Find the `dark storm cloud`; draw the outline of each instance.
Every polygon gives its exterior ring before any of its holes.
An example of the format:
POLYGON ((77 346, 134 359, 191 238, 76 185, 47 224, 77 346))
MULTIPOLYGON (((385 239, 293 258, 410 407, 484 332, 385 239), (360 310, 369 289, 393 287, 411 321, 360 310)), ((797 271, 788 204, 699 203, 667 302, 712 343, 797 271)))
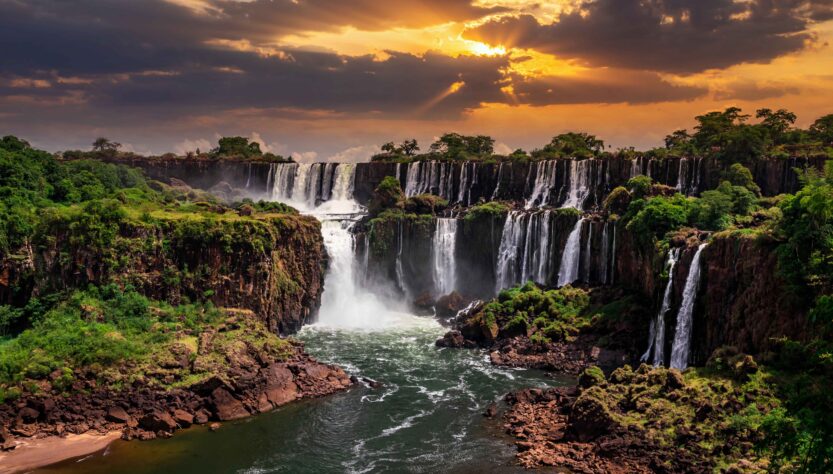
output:
POLYGON ((670 101, 691 100, 705 95, 709 89, 696 87, 671 84, 663 80, 655 73, 624 70, 605 70, 582 76, 549 77, 529 79, 517 78, 513 81, 513 88, 520 102, 535 105, 610 103, 624 103, 637 104, 670 101))
POLYGON ((807 30, 813 22, 829 19, 833 11, 833 0, 751 0, 747 1, 725 0, 597 0, 584 2, 579 10, 563 15, 553 24, 541 24, 532 16, 503 17, 467 31, 467 37, 485 42, 532 49, 576 60, 595 66, 607 66, 677 73, 692 73, 715 68, 724 68, 744 62, 766 62, 780 56, 801 50, 814 36, 807 30))
POLYGON ((371 29, 394 25, 413 26, 440 22, 436 10, 461 20, 491 12, 462 1, 399 2, 396 8, 364 0, 329 2, 318 0, 299 2, 210 2, 214 8, 203 13, 162 1, 141 2, 101 0, 81 0, 64 2, 0 2, 0 41, 5 47, 0 59, 0 96, 27 95, 40 102, 72 93, 95 106, 165 107, 169 113, 189 114, 234 107, 303 107, 355 112, 406 112, 420 107, 458 81, 466 85, 425 112, 437 115, 453 115, 482 102, 500 100, 500 69, 507 65, 506 58, 452 57, 429 53, 421 57, 393 52, 382 62, 371 57, 347 57, 329 53, 285 50, 264 42, 268 38, 274 41, 279 34, 348 25, 371 29), (46 81, 51 87, 11 86, 29 80, 46 81), (249 51, 239 50, 240 41, 249 51))

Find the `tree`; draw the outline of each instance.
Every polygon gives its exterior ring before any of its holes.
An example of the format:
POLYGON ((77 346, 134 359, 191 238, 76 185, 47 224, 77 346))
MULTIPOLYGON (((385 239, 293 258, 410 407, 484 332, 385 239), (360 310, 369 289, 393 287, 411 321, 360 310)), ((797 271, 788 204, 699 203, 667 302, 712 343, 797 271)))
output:
POLYGON ((97 152, 113 155, 120 149, 122 145, 120 143, 112 141, 104 137, 98 137, 92 144, 92 151, 97 152))
POLYGON ((218 147, 215 151, 216 154, 221 156, 236 157, 242 157, 247 158, 253 156, 261 156, 262 152, 260 146, 257 142, 250 142, 247 138, 239 136, 235 136, 231 137, 222 137, 218 143, 218 147))
POLYGON ((381 150, 384 152, 389 153, 395 153, 396 149, 394 142, 387 142, 381 146, 381 150))
POLYGON ((822 146, 833 147, 833 114, 828 114, 816 120, 809 128, 809 134, 811 139, 821 142, 822 146))
POLYGON ((760 187, 754 182, 750 169, 738 163, 735 163, 722 173, 722 179, 727 181, 736 186, 740 186, 745 188, 757 196, 761 195, 760 187))
POLYGON ((533 154, 542 155, 548 155, 560 157, 565 157, 588 158, 600 155, 604 148, 604 142, 593 135, 585 133, 568 132, 553 137, 550 143, 544 146, 542 150, 533 154))
POLYGON ((733 130, 746 121, 750 116, 741 114, 741 109, 736 107, 731 107, 721 112, 710 112, 706 114, 695 117, 698 123, 695 128, 696 132, 691 138, 698 150, 707 152, 714 148, 721 148, 725 146, 726 138, 726 134, 733 130))
POLYGON ((665 137, 664 141, 666 149, 670 149, 668 150, 679 148, 690 143, 691 137, 687 130, 681 129, 673 132, 665 137))
POLYGON ((454 160, 488 156, 492 154, 494 150, 494 140, 489 136, 482 135, 472 136, 467 136, 456 133, 447 133, 442 136, 430 146, 431 153, 444 155, 448 158, 454 160))
POLYGON ((403 140, 400 148, 405 156, 412 156, 416 154, 416 152, 420 150, 420 148, 416 139, 403 140))
POLYGON ((756 111, 756 118, 763 119, 759 125, 765 129, 775 144, 780 144, 785 142, 785 136, 795 122, 797 118, 795 114, 784 109, 780 109, 774 112, 770 109, 764 108, 756 111))

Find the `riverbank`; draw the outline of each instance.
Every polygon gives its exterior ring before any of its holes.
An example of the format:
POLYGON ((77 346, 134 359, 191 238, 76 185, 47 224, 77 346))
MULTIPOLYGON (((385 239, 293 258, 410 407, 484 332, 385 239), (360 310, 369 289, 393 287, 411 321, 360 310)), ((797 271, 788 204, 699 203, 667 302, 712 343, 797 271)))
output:
POLYGON ((350 387, 354 383, 341 368, 320 362, 306 353, 301 342, 279 338, 267 331, 262 322, 250 311, 225 310, 227 315, 221 322, 205 326, 195 338, 181 337, 163 359, 152 358, 147 365, 127 364, 106 368, 83 367, 69 374, 55 374, 50 383, 30 384, 19 397, 0 406, 0 442, 5 450, 23 447, 37 440, 97 433, 119 433, 120 438, 146 440, 169 437, 177 430, 214 421, 230 421, 265 412, 296 400, 324 396, 350 387), (68 384, 62 384, 59 377, 69 378, 68 384))
POLYGON ((113 442, 121 438, 122 434, 118 431, 113 431, 106 434, 88 433, 77 435, 69 435, 64 437, 54 436, 45 438, 22 441, 13 451, 5 452, 0 452, 0 474, 10 474, 29 471, 37 468, 54 464, 62 461, 92 454, 105 449, 113 442))

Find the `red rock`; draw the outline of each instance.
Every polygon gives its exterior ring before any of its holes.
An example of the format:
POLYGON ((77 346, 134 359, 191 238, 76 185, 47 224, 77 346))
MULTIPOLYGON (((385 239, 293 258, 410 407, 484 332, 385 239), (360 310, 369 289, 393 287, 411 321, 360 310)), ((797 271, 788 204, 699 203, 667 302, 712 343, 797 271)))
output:
POLYGON ((235 398, 224 388, 216 388, 211 395, 211 403, 218 420, 225 421, 233 420, 249 416, 249 413, 241 402, 235 398))
POLYGON ((167 412, 156 410, 142 417, 139 421, 139 426, 144 429, 152 432, 167 431, 172 431, 177 428, 177 423, 175 421, 167 412))
POLYGON ((179 427, 183 428, 187 428, 191 426, 194 422, 194 416, 186 411, 180 409, 176 409, 173 413, 173 418, 179 427))
POLYGON ((113 407, 109 408, 105 417, 109 421, 117 423, 127 423, 131 418, 129 414, 122 408, 118 406, 113 407))

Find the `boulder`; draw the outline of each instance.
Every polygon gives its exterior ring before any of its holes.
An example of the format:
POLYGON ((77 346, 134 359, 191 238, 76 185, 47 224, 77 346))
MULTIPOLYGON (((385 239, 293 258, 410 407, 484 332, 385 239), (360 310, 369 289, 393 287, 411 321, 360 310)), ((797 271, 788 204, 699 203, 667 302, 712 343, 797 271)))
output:
POLYGON ((19 419, 26 423, 34 423, 40 416, 40 412, 33 408, 29 407, 25 407, 20 410, 18 415, 19 419))
POLYGON ((109 421, 117 423, 127 423, 131 418, 129 414, 123 408, 115 406, 108 409, 105 418, 109 421))
POLYGON ((191 426, 194 422, 194 415, 180 409, 176 409, 173 413, 173 418, 177 425, 182 428, 187 428, 191 426))
POLYGON ((228 421, 243 418, 249 415, 249 413, 244 406, 241 401, 233 397, 229 391, 223 388, 217 388, 212 392, 210 397, 211 405, 218 419, 222 421, 228 421))
POLYGON ((143 416, 139 421, 139 426, 147 431, 156 432, 163 431, 161 432, 172 431, 177 428, 177 423, 175 421, 167 412, 156 410, 143 416))
POLYGON ((611 432, 616 423, 611 412, 604 399, 605 392, 599 387, 591 387, 583 392, 573 405, 568 421, 570 434, 576 439, 584 442, 594 440, 604 434, 611 432))

